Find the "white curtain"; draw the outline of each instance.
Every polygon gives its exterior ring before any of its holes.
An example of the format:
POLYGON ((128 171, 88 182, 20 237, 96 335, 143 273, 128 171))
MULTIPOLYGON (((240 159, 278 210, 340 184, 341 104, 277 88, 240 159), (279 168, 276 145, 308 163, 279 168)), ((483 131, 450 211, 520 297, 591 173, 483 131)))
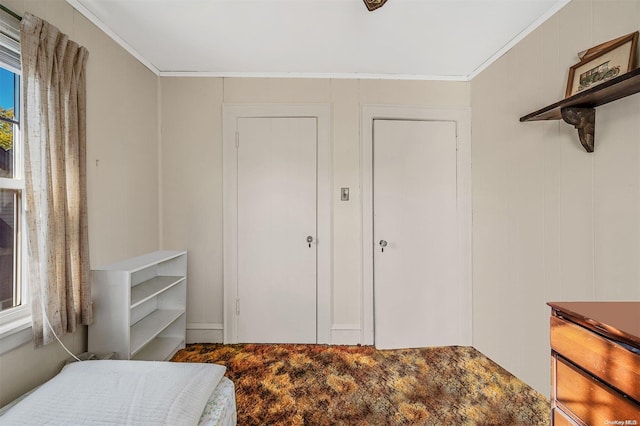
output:
POLYGON ((27 276, 30 292, 33 322, 34 343, 37 347, 55 340, 52 330, 58 336, 75 331, 78 324, 89 324, 92 319, 89 267, 85 158, 86 132, 86 93, 85 70, 88 51, 69 39, 54 26, 28 12, 21 21, 21 34, 23 94, 23 128, 25 168, 25 192, 28 257, 29 266, 27 276))

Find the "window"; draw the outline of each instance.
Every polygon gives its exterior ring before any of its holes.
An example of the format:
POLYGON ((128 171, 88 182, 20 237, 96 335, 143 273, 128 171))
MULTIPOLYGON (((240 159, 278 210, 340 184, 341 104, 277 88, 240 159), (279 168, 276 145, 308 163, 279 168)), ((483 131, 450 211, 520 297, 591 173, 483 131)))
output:
POLYGON ((22 174, 22 149, 20 133, 20 63, 19 20, 11 13, 0 7, 0 338, 4 338, 6 334, 14 332, 24 328, 30 313, 21 272, 23 263, 22 252, 22 233, 23 223, 22 196, 24 185, 22 174))
POLYGON ((20 219, 21 183, 18 172, 16 151, 19 151, 19 123, 17 94, 19 94, 19 75, 3 67, 0 61, 0 312, 22 305, 19 268, 19 243, 20 219))

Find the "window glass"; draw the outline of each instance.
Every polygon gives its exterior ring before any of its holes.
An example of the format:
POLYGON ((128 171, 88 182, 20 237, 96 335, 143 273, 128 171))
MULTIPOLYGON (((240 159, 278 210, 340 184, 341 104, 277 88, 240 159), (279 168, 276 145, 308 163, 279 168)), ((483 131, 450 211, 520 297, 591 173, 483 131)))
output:
POLYGON ((16 210, 18 203, 18 192, 11 190, 0 190, 0 310, 14 307, 21 304, 20 297, 20 292, 17 287, 16 260, 15 256, 16 250, 16 240, 17 220, 18 216, 16 210))
POLYGON ((19 243, 18 239, 19 231, 20 184, 15 175, 15 155, 18 141, 18 131, 17 108, 19 86, 18 85, 19 77, 14 73, 0 66, 0 312, 22 305, 18 263, 19 243))
POLYGON ((0 67, 0 177, 12 178, 14 169, 14 127, 17 122, 16 111, 16 88, 17 76, 12 72, 0 67))
POLYGON ((2 91, 0 91, 0 117, 11 119, 14 119, 15 102, 16 98, 15 93, 15 74, 12 72, 0 67, 0 87, 2 87, 2 91))

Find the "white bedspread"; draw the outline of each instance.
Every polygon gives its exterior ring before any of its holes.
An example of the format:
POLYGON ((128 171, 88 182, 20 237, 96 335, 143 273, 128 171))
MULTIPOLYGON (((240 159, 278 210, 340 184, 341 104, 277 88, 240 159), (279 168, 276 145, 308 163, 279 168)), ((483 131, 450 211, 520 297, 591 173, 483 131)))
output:
POLYGON ((66 366, 59 374, 9 410, 0 420, 1 425, 196 425, 209 397, 223 376, 226 368, 215 364, 156 362, 146 361, 108 360, 77 362, 66 366))

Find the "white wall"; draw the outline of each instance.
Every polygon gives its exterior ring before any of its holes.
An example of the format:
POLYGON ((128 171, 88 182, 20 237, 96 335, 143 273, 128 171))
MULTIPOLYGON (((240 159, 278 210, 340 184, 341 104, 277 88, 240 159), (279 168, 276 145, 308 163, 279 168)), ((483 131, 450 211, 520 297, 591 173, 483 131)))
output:
MULTIPOLYGON (((33 0, 2 0, 3 4, 18 13, 31 12, 57 26, 73 40, 87 47, 90 53, 87 65, 87 168, 89 231, 91 267, 95 267, 159 248, 158 178, 158 78, 81 15, 73 10, 64 0, 37 1, 33 0)), ((0 356, 0 406, 51 377, 58 372, 63 362, 68 356, 58 343, 53 343, 35 351, 30 343, 0 356)), ((86 350, 86 326, 61 340, 73 351, 79 353, 86 350)))
POLYGON ((633 96, 596 109, 595 153, 588 154, 581 146, 575 129, 562 121, 519 123, 520 117, 561 99, 564 95, 568 68, 578 61, 577 52, 618 36, 638 30, 640 22, 640 1, 576 1, 572 2, 478 76, 471 81, 473 190, 473 304, 474 346, 513 373, 545 394, 549 395, 548 301, 573 300, 639 300, 640 293, 640 96, 633 96))
POLYGON ((462 82, 440 82, 307 79, 192 78, 161 78, 162 167, 161 238, 163 248, 189 248, 189 281, 187 315, 189 341, 222 341, 222 212, 221 113, 223 104, 291 103, 327 103, 331 105, 333 222, 333 292, 333 343, 358 343, 360 338, 361 299, 362 279, 361 238, 359 121, 361 104, 384 104, 459 107, 469 107, 469 84, 462 82), (350 187, 350 202, 340 202, 340 187, 350 187))

